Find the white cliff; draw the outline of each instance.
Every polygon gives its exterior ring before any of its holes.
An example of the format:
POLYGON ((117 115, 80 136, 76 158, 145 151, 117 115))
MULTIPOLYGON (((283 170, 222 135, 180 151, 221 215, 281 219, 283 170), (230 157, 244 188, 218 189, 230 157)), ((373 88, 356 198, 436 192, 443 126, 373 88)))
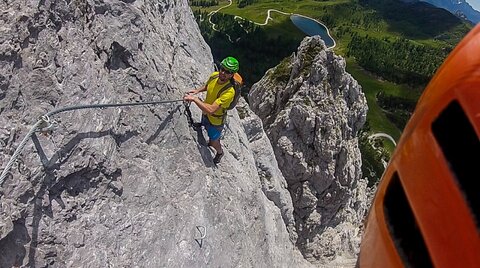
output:
POLYGON ((345 61, 326 48, 320 37, 306 37, 298 49, 298 52, 274 68, 268 71, 262 79, 252 87, 249 98, 251 108, 262 119, 264 127, 274 149, 275 155, 293 200, 296 229, 299 237, 297 245, 308 260, 317 264, 354 263, 358 252, 361 235, 361 225, 368 207, 367 194, 367 181, 361 177, 361 157, 358 145, 358 132, 365 122, 367 110, 366 100, 360 86, 345 70, 345 61))

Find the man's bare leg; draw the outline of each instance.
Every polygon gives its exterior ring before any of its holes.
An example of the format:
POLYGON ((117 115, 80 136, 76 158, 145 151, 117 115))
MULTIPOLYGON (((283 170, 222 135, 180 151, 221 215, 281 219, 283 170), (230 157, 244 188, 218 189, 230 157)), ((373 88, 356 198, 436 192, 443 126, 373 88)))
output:
POLYGON ((220 140, 218 139, 219 140, 211 141, 209 142, 209 146, 210 145, 215 149, 217 154, 223 154, 223 150, 221 144, 220 145, 220 140))
POLYGON ((214 163, 216 164, 219 163, 223 155, 223 150, 220 141, 220 139, 217 140, 208 142, 210 143, 208 144, 211 145, 216 151, 216 155, 214 159, 214 163))

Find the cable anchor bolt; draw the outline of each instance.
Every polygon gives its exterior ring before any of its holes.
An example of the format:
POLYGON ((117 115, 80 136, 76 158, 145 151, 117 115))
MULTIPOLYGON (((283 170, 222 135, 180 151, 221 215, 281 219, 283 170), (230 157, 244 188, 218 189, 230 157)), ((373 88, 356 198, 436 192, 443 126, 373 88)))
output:
POLYGON ((58 123, 54 120, 50 119, 48 115, 44 115, 40 117, 40 120, 43 121, 39 124, 37 132, 39 132, 44 135, 46 136, 51 135, 53 131, 57 124, 58 123))

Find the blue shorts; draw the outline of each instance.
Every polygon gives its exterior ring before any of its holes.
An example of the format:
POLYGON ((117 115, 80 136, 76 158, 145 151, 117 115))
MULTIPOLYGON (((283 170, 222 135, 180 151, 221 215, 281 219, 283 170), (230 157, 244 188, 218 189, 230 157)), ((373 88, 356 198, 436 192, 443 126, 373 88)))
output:
POLYGON ((202 116, 201 124, 206 128, 210 141, 214 141, 220 139, 223 128, 223 125, 218 125, 220 126, 214 125, 212 125, 208 119, 207 116, 203 115, 202 116))

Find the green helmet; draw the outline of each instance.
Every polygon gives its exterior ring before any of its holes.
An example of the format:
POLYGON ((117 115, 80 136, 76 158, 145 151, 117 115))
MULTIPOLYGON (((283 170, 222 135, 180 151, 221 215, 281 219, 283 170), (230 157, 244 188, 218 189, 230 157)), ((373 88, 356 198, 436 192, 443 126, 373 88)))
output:
POLYGON ((231 72, 234 73, 238 72, 239 68, 239 64, 238 60, 233 57, 226 57, 226 58, 222 60, 221 65, 222 67, 231 72))

